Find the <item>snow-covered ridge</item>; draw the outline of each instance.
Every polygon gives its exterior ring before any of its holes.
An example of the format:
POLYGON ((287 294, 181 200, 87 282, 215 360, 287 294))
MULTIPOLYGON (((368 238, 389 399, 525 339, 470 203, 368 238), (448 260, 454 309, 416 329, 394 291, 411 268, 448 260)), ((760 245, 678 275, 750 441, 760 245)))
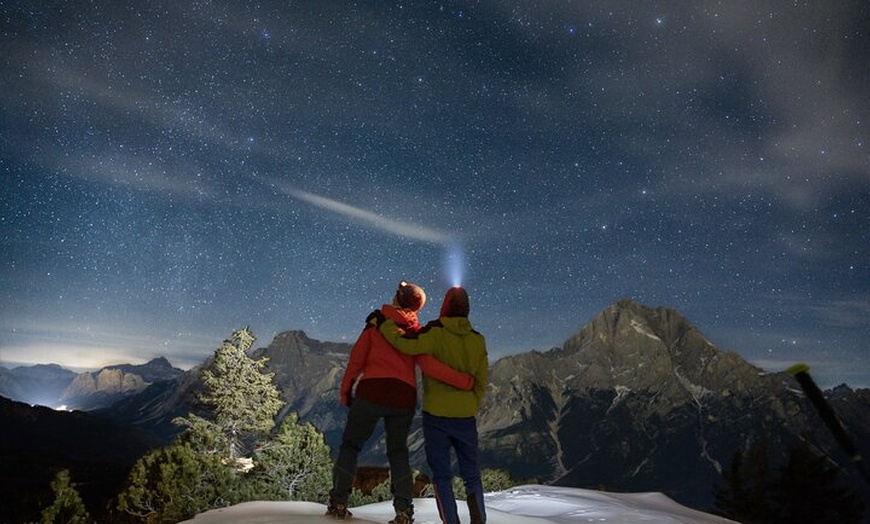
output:
MULTIPOLYGON (((678 504, 661 493, 613 493, 582 489, 537 485, 526 485, 484 495, 488 524, 569 524, 595 522, 605 524, 634 524, 641 522, 648 524, 738 524, 733 521, 694 510, 678 504)), ((323 516, 326 509, 325 505, 308 502, 263 502, 242 503, 232 507, 209 511, 181 524, 297 524, 315 521, 335 522, 323 516)), ((356 523, 372 522, 387 523, 394 515, 391 501, 351 508, 356 523)), ((415 499, 415 524, 439 524, 439 520, 434 499, 415 499)), ((458 506, 461 522, 468 522, 467 509, 460 500, 458 506)))

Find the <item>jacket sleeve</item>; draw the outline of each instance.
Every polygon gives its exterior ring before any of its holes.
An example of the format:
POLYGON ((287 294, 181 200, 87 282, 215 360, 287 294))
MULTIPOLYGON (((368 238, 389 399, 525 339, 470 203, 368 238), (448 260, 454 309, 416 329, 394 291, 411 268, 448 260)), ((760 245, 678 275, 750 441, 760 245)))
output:
POLYGON ((391 345, 402 353, 413 355, 430 354, 434 352, 436 345, 431 333, 419 333, 412 337, 404 337, 404 331, 392 320, 388 319, 379 326, 380 331, 391 345))
POLYGON ((465 391, 471 390, 474 386, 475 380, 474 376, 464 372, 460 372, 441 362, 431 355, 420 355, 416 357, 416 363, 424 374, 456 388, 465 391))
POLYGON ((345 406, 349 406, 351 401, 353 388, 356 382, 363 373, 371 346, 371 337, 374 327, 367 325, 363 330, 352 348, 347 366, 340 385, 340 403, 345 406))

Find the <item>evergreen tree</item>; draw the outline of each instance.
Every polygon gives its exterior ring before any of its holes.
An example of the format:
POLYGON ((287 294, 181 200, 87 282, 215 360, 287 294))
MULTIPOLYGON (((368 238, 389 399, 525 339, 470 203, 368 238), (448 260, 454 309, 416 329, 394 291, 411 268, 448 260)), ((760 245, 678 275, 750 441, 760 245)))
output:
POLYGON ((128 478, 129 486, 119 497, 119 509, 140 518, 147 523, 176 522, 191 518, 197 514, 208 509, 223 507, 239 502, 241 498, 232 496, 238 492, 236 476, 232 468, 219 455, 203 453, 192 446, 189 440, 181 439, 172 445, 151 451, 135 463, 128 478))
POLYGON ((726 485, 716 487, 715 494, 716 506, 724 516, 748 524, 794 524, 832 522, 847 524, 861 522, 864 512, 863 503, 855 492, 838 484, 840 471, 837 467, 827 465, 827 458, 817 454, 804 442, 790 450, 785 464, 774 469, 771 465, 767 444, 763 442, 749 448, 746 453, 736 453, 729 471, 722 472, 726 485))
POLYGON ((264 434, 273 428, 275 415, 282 406, 278 389, 273 382, 274 373, 263 373, 262 369, 268 359, 264 358, 257 360, 252 359, 246 354, 256 339, 247 326, 233 333, 231 340, 224 341, 222 347, 216 352, 210 367, 204 370, 202 376, 207 392, 200 397, 203 402, 213 408, 213 422, 226 437, 230 447, 229 457, 234 459, 250 451, 250 447, 260 434, 264 434))
POLYGON ((510 488, 516 485, 509 471, 504 469, 490 468, 486 468, 481 471, 481 478, 484 491, 489 492, 502 491, 510 488))
POLYGON ((807 446, 799 446, 790 450, 788 462, 780 470, 781 486, 777 493, 778 505, 782 510, 780 521, 792 524, 813 524, 827 522, 842 524, 856 524, 861 522, 864 511, 864 504, 855 492, 837 484, 840 473, 838 468, 827 463, 829 459, 811 452, 807 446))
POLYGON ((332 461, 329 447, 325 442, 322 434, 310 423, 300 424, 296 413, 291 412, 284 419, 275 433, 265 442, 258 447, 254 454, 254 468, 251 474, 251 478, 262 498, 281 500, 305 500, 314 501, 326 499, 331 485, 331 475, 332 461))
POLYGON ((53 503, 42 511, 41 524, 88 524, 92 521, 77 490, 72 486, 69 471, 65 469, 58 472, 51 483, 51 487, 55 495, 53 503))
POLYGON ((170 446, 150 452, 135 464, 128 479, 128 486, 119 497, 119 508, 150 523, 173 522, 190 518, 203 511, 251 500, 323 500, 331 484, 331 454, 321 435, 312 424, 299 424, 297 414, 289 414, 273 433, 274 418, 282 404, 271 374, 261 373, 267 359, 253 360, 246 354, 255 339, 247 327, 233 333, 232 340, 225 341, 202 376, 207 391, 200 398, 211 408, 212 419, 190 414, 174 421, 188 428, 170 446))
POLYGON ((771 521, 775 512, 771 498, 775 483, 770 468, 767 442, 761 442, 750 447, 746 453, 738 450, 733 457, 730 470, 722 472, 727 486, 715 488, 715 504, 723 514, 739 520, 747 524, 766 523, 771 521))
POLYGON ((714 487, 714 504, 720 514, 735 517, 741 513, 747 497, 746 491, 747 489, 743 471, 743 454, 742 450, 738 450, 732 458, 729 469, 721 472, 726 485, 718 485, 714 487))

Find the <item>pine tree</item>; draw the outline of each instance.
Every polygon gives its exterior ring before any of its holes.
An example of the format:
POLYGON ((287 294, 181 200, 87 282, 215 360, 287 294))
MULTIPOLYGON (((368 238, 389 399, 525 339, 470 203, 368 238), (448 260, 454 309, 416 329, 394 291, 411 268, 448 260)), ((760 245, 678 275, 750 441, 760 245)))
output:
POLYGON ((835 522, 839 524, 856 524, 861 522, 864 511, 864 504, 855 492, 837 483, 841 471, 835 466, 828 464, 828 458, 812 453, 807 446, 799 446, 790 450, 788 462, 780 470, 781 485, 777 494, 778 504, 782 509, 780 522, 787 522, 791 524, 814 524, 824 522, 835 522))
POLYGON ((491 468, 486 468, 481 471, 481 479, 484 491, 485 492, 490 492, 506 490, 516 485, 509 471, 503 469, 491 468))
POLYGON ((237 479, 232 468, 219 455, 203 453, 192 446, 190 440, 180 439, 170 446, 153 450, 136 462, 128 478, 129 486, 119 497, 119 509, 150 523, 175 522, 191 518, 198 513, 209 509, 227 506, 242 501, 231 494, 238 492, 236 487, 237 479))
POLYGON ((307 500, 311 501, 324 500, 331 485, 331 473, 332 461, 329 447, 325 442, 322 434, 310 423, 300 424, 296 412, 287 415, 271 438, 258 447, 254 455, 254 468, 252 472, 252 478, 263 498, 282 500, 307 500))
POLYGON ((251 500, 323 500, 330 486, 331 454, 321 435, 312 424, 300 424, 295 413, 289 414, 274 432, 274 419, 282 405, 272 375, 261 371, 267 359, 253 360, 247 354, 255 339, 247 327, 233 333, 232 340, 225 341, 202 376, 207 390, 200 399, 211 408, 212 419, 191 414, 174 421, 188 428, 170 446, 150 452, 135 464, 128 479, 128 486, 119 497, 119 508, 148 522, 176 521, 188 519, 203 511, 251 500))
POLYGON ((230 456, 233 460, 246 453, 259 434, 265 433, 273 428, 275 415, 282 406, 278 389, 273 382, 274 373, 263 373, 262 369, 268 359, 264 358, 257 360, 252 359, 246 354, 256 339, 247 326, 233 333, 231 340, 224 341, 223 346, 216 352, 211 366, 203 371, 203 379, 207 392, 200 397, 202 401, 213 408, 214 412, 213 422, 226 437, 230 447, 230 456))
POLYGON ((770 467, 768 445, 765 440, 751 446, 745 453, 741 451, 736 452, 732 460, 731 470, 722 472, 727 486, 716 486, 715 491, 715 504, 723 514, 747 524, 759 524, 773 522, 777 510, 772 499, 772 495, 776 482, 770 467))
POLYGON ((722 473, 727 484, 715 488, 716 506, 724 516, 748 524, 812 524, 824 522, 835 522, 845 524, 861 522, 864 511, 863 503, 854 491, 838 484, 840 470, 827 464, 827 458, 813 452, 805 440, 790 450, 786 463, 776 469, 772 467, 767 444, 763 442, 751 446, 745 453, 736 453, 729 470, 722 473))
POLYGON ((58 472, 51 483, 51 487, 55 495, 53 503, 42 511, 41 524, 88 524, 92 521, 77 490, 72 486, 69 471, 65 469, 58 472))

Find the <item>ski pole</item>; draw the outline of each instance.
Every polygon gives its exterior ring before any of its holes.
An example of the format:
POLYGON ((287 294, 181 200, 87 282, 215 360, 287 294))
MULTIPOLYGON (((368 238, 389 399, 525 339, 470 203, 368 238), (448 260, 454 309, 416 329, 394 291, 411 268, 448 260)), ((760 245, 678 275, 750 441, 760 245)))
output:
POLYGON ((809 373, 809 366, 803 362, 787 368, 787 372, 796 379, 830 431, 855 465, 864 480, 870 485, 870 477, 863 466, 863 459, 855 444, 846 432, 844 427, 812 378, 809 373))

